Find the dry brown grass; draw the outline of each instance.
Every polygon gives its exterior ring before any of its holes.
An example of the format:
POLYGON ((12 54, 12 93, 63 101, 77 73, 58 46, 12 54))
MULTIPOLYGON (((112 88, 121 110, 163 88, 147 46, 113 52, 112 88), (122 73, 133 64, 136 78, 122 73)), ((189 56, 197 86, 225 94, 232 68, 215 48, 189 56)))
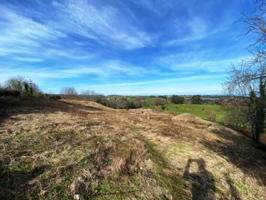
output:
POLYGON ((188 199, 195 198, 196 195, 202 199, 221 199, 266 199, 266 162, 265 153, 253 147, 252 142, 247 138, 232 130, 188 114, 174 115, 142 109, 132 110, 114 110, 93 102, 74 100, 64 100, 59 102, 52 101, 32 106, 28 105, 6 109, 6 115, 0 119, 0 199, 188 199))

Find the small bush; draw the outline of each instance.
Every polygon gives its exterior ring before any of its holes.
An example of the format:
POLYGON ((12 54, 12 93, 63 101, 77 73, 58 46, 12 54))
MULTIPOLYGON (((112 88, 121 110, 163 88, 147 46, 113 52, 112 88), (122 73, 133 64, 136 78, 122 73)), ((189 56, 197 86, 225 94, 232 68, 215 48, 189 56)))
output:
POLYGON ((14 90, 1 89, 0 92, 0 96, 6 96, 9 97, 7 96, 14 97, 18 97, 22 94, 18 91, 14 90))
POLYGON ((171 102, 175 104, 184 104, 185 99, 183 99, 185 98, 177 95, 173 95, 171 98, 171 102))
POLYGON ((48 95, 48 98, 52 100, 60 100, 61 98, 61 96, 59 95, 48 95))
POLYGON ((156 106, 161 106, 166 104, 167 103, 166 99, 156 98, 154 104, 156 106))
POLYGON ((165 99, 167 99, 167 96, 158 96, 158 98, 165 99))
POLYGON ((226 125, 234 127, 243 128, 249 127, 249 122, 246 116, 248 115, 246 115, 248 112, 248 108, 246 107, 242 107, 238 106, 240 107, 233 107, 229 109, 231 110, 227 109, 229 110, 228 114, 225 119, 224 122, 226 125))
POLYGON ((193 104, 202 104, 202 99, 200 95, 194 95, 193 97, 192 95, 191 102, 193 104))
POLYGON ((206 110, 207 118, 207 120, 214 122, 216 122, 216 116, 217 118, 216 113, 213 109, 209 108, 206 110))
POLYGON ((108 106, 108 101, 106 97, 102 95, 96 95, 98 96, 90 97, 91 100, 103 105, 108 106))
POLYGON ((110 96, 106 97, 102 95, 98 95, 96 96, 92 96, 88 97, 90 101, 91 100, 94 101, 103 105, 109 107, 116 109, 134 109, 139 108, 143 106, 143 102, 138 99, 130 99, 126 97, 116 96, 110 96))
POLYGON ((37 85, 30 80, 28 80, 21 78, 12 78, 8 80, 5 85, 4 90, 3 96, 24 96, 28 97, 39 96, 41 92, 40 91, 37 85))

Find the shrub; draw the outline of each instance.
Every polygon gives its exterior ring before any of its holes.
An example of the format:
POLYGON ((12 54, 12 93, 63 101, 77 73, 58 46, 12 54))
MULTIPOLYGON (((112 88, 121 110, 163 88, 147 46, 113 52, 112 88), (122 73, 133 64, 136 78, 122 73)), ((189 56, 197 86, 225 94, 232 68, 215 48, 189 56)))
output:
POLYGON ((158 96, 158 98, 165 99, 167 99, 167 96, 158 96))
POLYGON ((137 99, 128 99, 127 97, 115 96, 110 96, 106 97, 102 95, 98 95, 96 96, 90 96, 89 99, 96 102, 108 107, 110 107, 116 109, 134 109, 142 107, 142 102, 137 99))
POLYGON ((160 98, 156 98, 154 103, 156 107, 157 106, 161 106, 165 104, 166 104, 165 100, 164 100, 160 98))
POLYGON ((3 89, 0 89, 0 96, 10 96, 17 97, 21 95, 22 94, 18 91, 12 90, 3 89))
POLYGON ((37 85, 31 81, 30 80, 26 80, 22 78, 11 78, 6 82, 4 91, 5 91, 3 95, 6 96, 30 96, 28 97, 38 96, 40 93, 40 91, 37 85))
POLYGON ((5 89, 10 90, 18 91, 22 93, 24 89, 24 85, 25 79, 24 79, 20 77, 16 78, 12 78, 6 81, 5 85, 5 89))
POLYGON ((171 102, 175 104, 184 104, 185 99, 183 99, 185 98, 177 95, 173 95, 171 98, 171 102))
POLYGON ((213 109, 209 108, 206 109, 207 119, 210 121, 215 122, 216 120, 216 116, 217 118, 216 113, 213 109))
POLYGON ((191 102, 193 104, 201 104, 202 103, 202 99, 200 95, 194 95, 193 97, 192 95, 191 102))
POLYGON ((240 106, 227 107, 228 111, 228 113, 225 118, 224 121, 225 125, 226 125, 239 128, 245 128, 249 126, 249 122, 248 124, 249 119, 247 118, 249 111, 248 112, 248 107, 238 105, 240 106))
POLYGON ((60 95, 56 95, 52 94, 54 95, 48 95, 48 98, 52 100, 60 100, 61 98, 61 96, 60 95))
POLYGON ((96 95, 98 96, 90 97, 90 99, 98 103, 103 105, 108 106, 108 101, 105 96, 101 95, 96 95))

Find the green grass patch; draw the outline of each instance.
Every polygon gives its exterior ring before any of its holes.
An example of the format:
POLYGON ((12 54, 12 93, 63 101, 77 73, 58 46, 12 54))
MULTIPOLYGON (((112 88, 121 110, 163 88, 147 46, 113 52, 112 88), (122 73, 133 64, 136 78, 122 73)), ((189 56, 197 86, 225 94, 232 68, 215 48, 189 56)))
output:
MULTIPOLYGON (((177 114, 188 113, 189 113, 204 119, 207 120, 214 121, 220 123, 224 123, 226 117, 228 113, 228 111, 223 106, 214 104, 166 104, 164 110, 168 112, 172 112, 177 114)), ((157 109, 161 109, 161 107, 159 106, 151 106, 145 108, 157 109)))

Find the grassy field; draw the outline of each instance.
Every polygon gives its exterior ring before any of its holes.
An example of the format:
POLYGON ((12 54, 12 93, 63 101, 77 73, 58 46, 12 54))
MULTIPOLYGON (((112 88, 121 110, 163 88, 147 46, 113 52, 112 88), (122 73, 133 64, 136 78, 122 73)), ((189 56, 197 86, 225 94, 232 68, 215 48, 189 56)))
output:
MULTIPOLYGON (((227 117, 229 114, 229 110, 224 107, 220 105, 214 104, 166 104, 164 107, 164 111, 171 113, 179 114, 186 113, 192 114, 203 119, 210 121, 215 122, 231 127, 228 121, 227 117)), ((236 130, 241 131, 247 135, 250 136, 248 132, 250 132, 249 128, 237 127, 236 130)), ((260 141, 265 144, 266 144, 266 132, 261 135, 261 137, 260 141)), ((158 110, 162 110, 162 106, 149 106, 145 108, 148 108, 158 110)))
POLYGON ((157 112, 146 109, 111 109, 90 101, 64 99, 60 101, 46 101, 37 103, 23 104, 17 107, 11 106, 5 109, 5 115, 0 116, 0 199, 10 200, 17 199, 33 199, 49 200, 60 199, 69 200, 76 199, 83 200, 90 199, 94 200, 143 199, 165 200, 216 199, 228 200, 233 199, 262 200, 266 199, 266 170, 265 153, 253 147, 250 139, 230 129, 215 123, 203 120, 190 114, 173 115, 166 112, 157 112))
MULTIPOLYGON (((223 106, 212 104, 169 104, 165 105, 165 111, 171 112, 179 114, 184 113, 189 113, 204 119, 217 122, 220 123, 224 123, 225 121, 226 116, 228 112, 223 106)), ((147 108, 156 109, 161 109, 161 107, 152 106, 150 107, 147 108)))

